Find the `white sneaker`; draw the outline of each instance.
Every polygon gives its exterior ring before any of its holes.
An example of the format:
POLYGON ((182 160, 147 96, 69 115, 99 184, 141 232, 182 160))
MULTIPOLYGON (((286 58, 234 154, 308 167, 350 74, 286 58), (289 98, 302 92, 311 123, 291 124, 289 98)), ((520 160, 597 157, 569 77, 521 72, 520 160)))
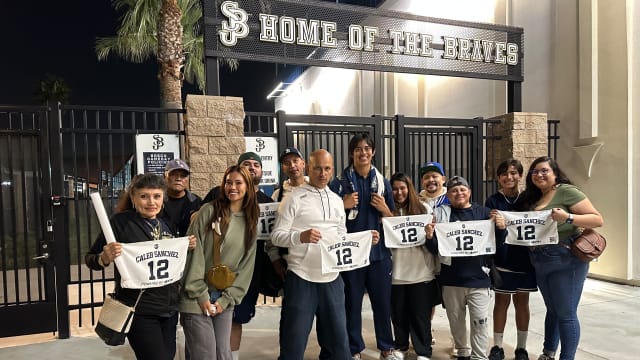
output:
POLYGON ((415 360, 430 360, 430 358, 423 356, 417 356, 417 359, 415 360))
POLYGON ((402 360, 402 359, 397 357, 394 353, 394 351, 390 351, 386 356, 382 353, 384 352, 380 352, 380 356, 379 359, 382 360, 402 360))
POLYGON ((407 355, 408 351, 397 350, 393 350, 392 353, 392 355, 394 355, 396 359, 401 360, 405 359, 406 355, 407 355))

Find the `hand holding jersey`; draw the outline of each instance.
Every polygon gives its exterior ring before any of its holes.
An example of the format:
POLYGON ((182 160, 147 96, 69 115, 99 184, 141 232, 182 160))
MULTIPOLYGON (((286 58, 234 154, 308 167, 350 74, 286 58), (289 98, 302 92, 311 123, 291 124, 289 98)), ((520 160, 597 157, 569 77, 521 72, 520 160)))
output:
POLYGON ((552 218, 552 210, 546 210, 542 211, 515 212, 501 211, 497 211, 505 218, 506 222, 507 235, 506 240, 507 244, 523 246, 534 246, 554 244, 558 243, 557 221, 552 218))
POLYGON ((426 225, 432 223, 433 215, 422 214, 420 215, 385 217, 382 218, 382 223, 385 236, 385 243, 388 248, 407 248, 425 245, 426 231, 426 225))

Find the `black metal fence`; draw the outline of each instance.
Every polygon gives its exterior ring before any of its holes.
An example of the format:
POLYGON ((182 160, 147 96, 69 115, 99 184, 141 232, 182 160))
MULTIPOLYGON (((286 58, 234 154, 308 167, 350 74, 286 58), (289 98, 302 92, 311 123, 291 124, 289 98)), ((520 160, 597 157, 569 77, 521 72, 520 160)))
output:
MULTIPOLYGON (((69 318, 81 326, 91 326, 96 322, 97 309, 113 286, 113 268, 100 272, 90 271, 84 265, 84 255, 100 230, 95 214, 88 200, 88 192, 99 191, 108 211, 114 208, 120 194, 136 172, 134 159, 136 135, 143 133, 183 135, 183 109, 97 107, 60 105, 55 107, 0 107, 0 205, 0 263, 2 290, 0 294, 0 318, 14 325, 1 328, 0 337, 58 330, 61 338, 69 337, 69 318)), ((489 150, 499 138, 492 133, 492 120, 472 119, 419 119, 400 116, 338 117, 260 113, 246 113, 245 134, 280 137, 279 147, 296 146, 306 154, 322 146, 334 153, 336 170, 348 165, 348 141, 354 133, 366 131, 373 135, 377 148, 375 164, 388 177, 397 170, 416 175, 419 164, 428 160, 440 160, 448 172, 466 176, 483 185, 483 198, 495 190, 495 182, 486 180, 483 164, 501 159, 488 159, 489 150)), ((558 136, 558 120, 549 120, 549 156, 556 156, 558 136)))

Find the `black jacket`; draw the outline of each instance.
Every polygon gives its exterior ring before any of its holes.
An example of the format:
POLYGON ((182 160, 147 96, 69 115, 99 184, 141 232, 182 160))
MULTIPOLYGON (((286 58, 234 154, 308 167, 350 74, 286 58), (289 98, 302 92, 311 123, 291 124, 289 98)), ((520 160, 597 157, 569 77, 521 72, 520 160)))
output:
POLYGON ((202 202, 201 198, 189 191, 186 191, 184 198, 174 199, 174 198, 165 197, 164 206, 164 217, 168 222, 176 236, 186 236, 190 221, 191 215, 195 212, 199 210, 202 202))
MULTIPOLYGON (((136 314, 149 315, 165 315, 177 311, 179 299, 179 281, 160 287, 146 289, 141 298, 136 308, 136 314)), ((128 210, 123 212, 113 215, 110 221, 113 231, 117 241, 123 243, 129 243, 154 240, 145 221, 138 213, 133 210, 128 210)), ((94 242, 89 251, 85 257, 85 261, 88 267, 94 270, 101 270, 103 269, 98 262, 98 257, 106 244, 106 240, 102 232, 94 242)), ((120 275, 116 267, 115 272, 115 298, 130 306, 133 306, 139 294, 140 290, 123 288, 120 285, 120 275)), ((163 223, 163 236, 172 235, 167 233, 170 231, 168 225, 161 219, 163 223)))

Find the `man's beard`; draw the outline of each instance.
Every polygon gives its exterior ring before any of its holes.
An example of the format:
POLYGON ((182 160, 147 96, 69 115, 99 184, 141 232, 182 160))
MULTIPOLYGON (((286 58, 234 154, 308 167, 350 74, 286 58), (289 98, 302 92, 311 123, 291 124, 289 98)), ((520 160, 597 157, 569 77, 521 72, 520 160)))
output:
POLYGON ((261 177, 255 177, 254 176, 253 181, 254 186, 258 187, 261 181, 261 177))

